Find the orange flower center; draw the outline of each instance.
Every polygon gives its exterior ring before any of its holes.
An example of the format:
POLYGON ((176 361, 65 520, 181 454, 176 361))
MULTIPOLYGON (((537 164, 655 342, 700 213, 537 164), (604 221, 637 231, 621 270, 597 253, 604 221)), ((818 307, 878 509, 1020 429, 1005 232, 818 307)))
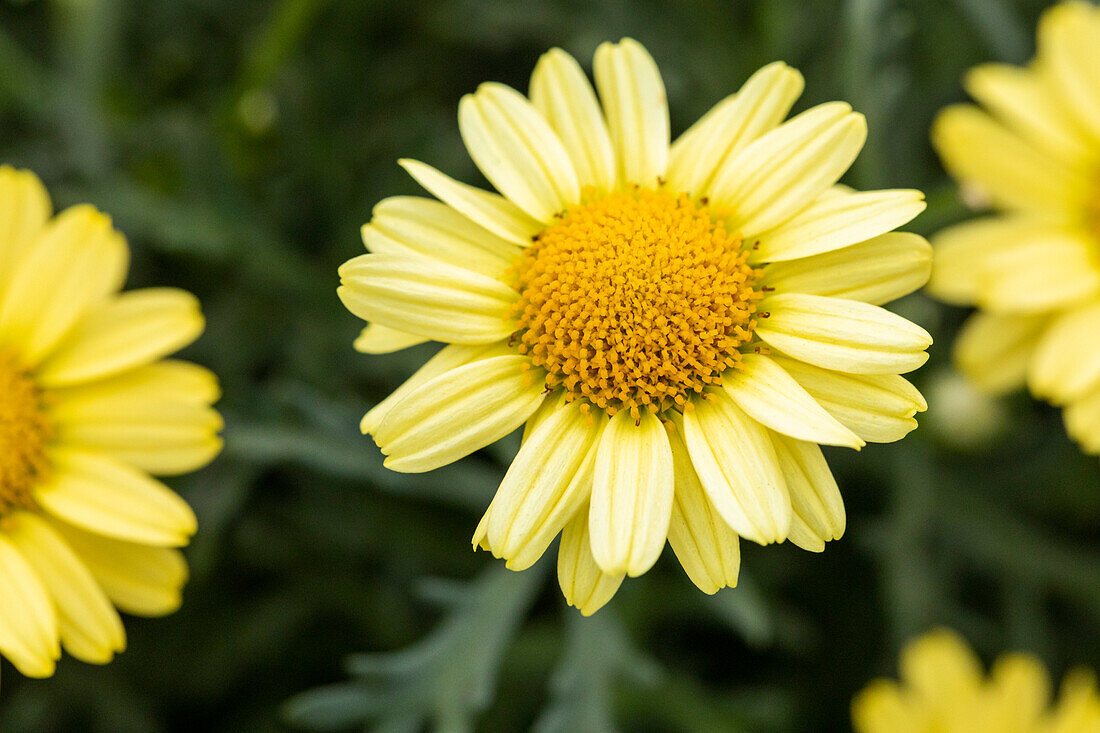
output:
POLYGON ((47 467, 46 447, 51 431, 41 404, 41 393, 26 371, 12 355, 0 352, 0 520, 16 509, 34 508, 33 489, 41 480, 47 467))
POLYGON ((540 232, 520 263, 515 314, 520 326, 518 348, 548 373, 547 387, 564 387, 567 400, 582 400, 612 414, 626 408, 637 418, 643 408, 658 413, 673 406, 682 410, 690 395, 720 381, 722 373, 740 362, 739 347, 751 338, 758 291, 753 288, 758 273, 747 264, 739 235, 726 232, 723 222, 684 194, 677 196, 661 191, 638 190, 613 193, 570 207, 557 222, 540 232))

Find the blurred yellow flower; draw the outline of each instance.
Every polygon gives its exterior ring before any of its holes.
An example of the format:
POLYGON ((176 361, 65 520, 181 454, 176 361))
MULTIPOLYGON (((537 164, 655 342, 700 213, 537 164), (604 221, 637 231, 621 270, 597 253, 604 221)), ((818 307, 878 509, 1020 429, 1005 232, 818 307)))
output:
POLYGON ((1072 672, 1064 679, 1059 700, 1051 706, 1051 680, 1042 662, 1033 656, 1017 653, 1005 654, 997 660, 988 676, 984 675, 980 661, 961 637, 948 630, 936 630, 910 642, 902 652, 900 662, 901 683, 884 679, 871 682, 853 701, 852 714, 856 733, 1094 733, 1100 730, 1100 702, 1094 673, 1083 669, 1072 672))
POLYGON ((913 415, 927 406, 918 391, 899 375, 923 365, 931 338, 923 329, 877 306, 921 287, 930 272, 930 247, 920 236, 891 232, 924 209, 922 193, 910 190, 856 192, 836 184, 864 145, 865 120, 845 103, 828 102, 782 122, 804 86, 801 74, 781 62, 766 66, 669 146, 669 116, 662 79, 652 58, 638 42, 626 39, 597 48, 594 65, 599 101, 577 61, 558 48, 543 55, 533 72, 529 96, 492 82, 460 100, 459 126, 470 156, 502 196, 459 183, 421 162, 401 161, 408 172, 440 200, 398 196, 380 202, 362 235, 369 251, 342 266, 340 296, 350 311, 370 322, 355 346, 366 353, 383 353, 433 339, 449 344, 362 420, 395 471, 422 472, 448 464, 526 425, 523 443, 473 539, 518 571, 533 565, 560 532, 558 577, 567 601, 588 615, 608 601, 626 575, 639 576, 653 565, 668 540, 691 580, 707 594, 736 583, 739 567, 738 535, 762 544, 787 540, 815 552, 844 532, 845 514, 838 488, 817 444, 849 446, 898 440, 916 426, 913 415))
POLYGON ((106 663, 125 646, 124 630, 116 609, 140 615, 162 615, 177 609, 188 569, 179 550, 195 531, 195 516, 183 500, 148 474, 181 474, 206 464, 220 451, 221 418, 211 407, 219 392, 215 376, 200 366, 161 358, 195 340, 205 325, 194 296, 181 290, 158 288, 119 293, 128 268, 128 246, 106 215, 82 204, 51 217, 50 198, 35 175, 0 165, 0 652, 28 677, 51 676, 62 647, 83 662, 106 663))
POLYGON ((1039 24, 1037 57, 1028 68, 989 64, 972 69, 964 80, 967 90, 984 108, 959 104, 943 111, 935 123, 931 137, 947 168, 971 194, 991 203, 999 212, 946 229, 932 240, 937 254, 928 290, 946 302, 979 308, 966 324, 953 350, 957 364, 974 383, 992 392, 1008 391, 1027 383, 1034 395, 1063 408, 1067 430, 1089 453, 1100 453, 1100 8, 1085 2, 1065 2, 1046 10, 1039 24))

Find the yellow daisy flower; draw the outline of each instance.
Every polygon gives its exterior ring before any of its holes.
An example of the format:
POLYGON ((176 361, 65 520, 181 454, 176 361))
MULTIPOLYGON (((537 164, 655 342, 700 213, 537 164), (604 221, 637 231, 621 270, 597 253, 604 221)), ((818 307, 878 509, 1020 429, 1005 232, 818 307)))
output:
POLYGON ((400 196, 379 202, 362 236, 369 251, 342 266, 340 296, 351 312, 370 322, 355 346, 366 353, 383 353, 432 339, 449 344, 362 420, 395 471, 422 472, 448 464, 525 426, 524 441, 473 538, 517 571, 533 565, 560 532, 558 575, 566 599, 587 615, 605 604, 626 575, 639 576, 655 563, 667 538, 692 581, 708 594, 737 582, 740 536, 762 544, 787 540, 817 552, 845 530, 844 506, 818 443, 859 448, 867 441, 895 441, 913 429, 924 398, 899 375, 923 365, 931 338, 923 329, 877 306, 918 288, 928 277, 930 246, 915 234, 887 233, 917 215, 925 206, 917 190, 858 192, 835 185, 865 142, 865 120, 842 102, 824 103, 782 123, 803 87, 801 74, 780 62, 764 67, 671 145, 665 89, 655 63, 642 46, 629 39, 597 48, 594 65, 599 101, 577 61, 558 48, 543 55, 533 72, 529 98, 502 84, 487 83, 459 102, 460 131, 473 160, 501 195, 460 183, 419 161, 400 162, 438 200, 400 196))
POLYGON ((1037 56, 1028 68, 989 63, 971 70, 964 81, 968 91, 984 108, 958 104, 941 112, 931 135, 946 167, 972 199, 991 204, 998 212, 947 229, 934 238, 936 258, 928 289, 945 302, 979 308, 964 326, 953 351, 957 365, 976 384, 994 393, 1013 390, 1026 382, 1034 396, 1063 407, 1067 431, 1090 453, 1100 453, 1100 8, 1086 2, 1066 2, 1046 10, 1039 24, 1037 56))
POLYGON ((0 165, 0 653, 28 677, 51 676, 62 647, 83 662, 106 663, 125 647, 124 631, 116 608, 137 615, 162 615, 177 609, 188 569, 179 550, 195 532, 195 517, 185 502, 149 474, 181 474, 207 464, 220 450, 221 417, 210 406, 218 397, 217 379, 201 366, 161 358, 195 340, 205 326, 195 297, 179 289, 157 288, 119 293, 128 269, 128 247, 107 216, 84 204, 52 216, 49 196, 34 174, 0 165))
POLYGON ((1097 692, 1095 675, 1091 671, 1080 669, 1070 673, 1063 682, 1059 701, 1051 706, 1051 682, 1047 671, 1040 660, 1030 655, 1018 653, 1005 654, 997 660, 988 676, 984 675, 981 663, 974 653, 958 635, 948 630, 936 630, 910 642, 902 652, 900 662, 901 683, 884 679, 873 681, 853 699, 852 716, 856 733, 1094 733, 1100 730, 1100 696, 1097 692))

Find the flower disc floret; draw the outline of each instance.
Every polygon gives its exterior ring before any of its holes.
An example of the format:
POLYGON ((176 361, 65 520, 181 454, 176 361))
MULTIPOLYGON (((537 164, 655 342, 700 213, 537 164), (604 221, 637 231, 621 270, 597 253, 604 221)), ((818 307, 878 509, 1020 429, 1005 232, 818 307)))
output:
POLYGON ((34 507, 33 488, 41 479, 47 465, 45 448, 50 435, 50 426, 41 406, 41 394, 34 383, 13 357, 0 352, 0 522, 12 511, 34 507))
POLYGON ((721 373, 740 362, 739 347, 750 340, 755 323, 753 317, 760 292, 753 287, 758 273, 748 265, 739 234, 727 232, 722 220, 684 194, 678 196, 659 190, 636 189, 604 195, 570 207, 557 221, 538 234, 521 262, 517 287, 521 295, 515 307, 520 351, 530 355, 533 364, 546 370, 548 387, 563 387, 568 401, 581 400, 613 414, 625 409, 638 418, 642 409, 656 413, 687 404, 688 396, 721 381, 721 373))

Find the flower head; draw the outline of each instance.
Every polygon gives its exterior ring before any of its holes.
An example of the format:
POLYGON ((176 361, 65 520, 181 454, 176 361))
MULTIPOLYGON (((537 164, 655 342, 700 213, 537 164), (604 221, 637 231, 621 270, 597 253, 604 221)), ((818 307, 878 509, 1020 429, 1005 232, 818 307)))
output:
POLYGON ((946 229, 933 239, 937 254, 929 291, 948 303, 977 306, 978 312, 968 320, 955 346, 954 357, 962 372, 976 384, 995 393, 1015 389, 1026 382, 1034 395, 1064 408, 1065 427, 1087 452, 1100 453, 1100 26, 1100 8, 1086 2, 1064 2, 1045 11, 1039 26, 1037 58, 1025 68, 990 63, 971 70, 966 78, 966 89, 983 106, 957 105, 942 111, 933 128, 933 140, 946 166, 972 196, 996 209, 987 216, 946 229))
POLYGON ((931 339, 924 330, 877 306, 919 288, 928 279, 930 247, 917 235, 888 233, 923 210, 922 195, 915 191, 858 192, 836 185, 863 145, 866 123, 844 103, 827 103, 782 122, 803 88, 798 72, 779 62, 763 68, 670 146, 668 111, 660 73, 643 46, 629 39, 598 47, 594 64, 598 98, 575 59, 557 48, 542 56, 533 73, 529 98, 501 84, 486 83, 459 103, 459 127, 472 159, 500 194, 469 187, 420 162, 401 163, 438 200, 401 196, 380 202, 362 233, 369 252, 342 266, 340 296, 351 311, 369 322, 355 347, 380 354, 433 339, 449 344, 362 420, 395 471, 420 472, 446 465, 525 425, 523 442, 473 539, 518 571, 533 564, 560 533, 558 576, 568 602, 591 614, 610 598, 626 575, 644 574, 658 558, 667 539, 693 582, 709 594, 737 582, 739 536, 764 544, 787 539, 815 552, 845 531, 844 505, 818 444, 860 447, 867 441, 897 441, 912 429, 925 400, 900 374, 923 365, 931 339))
POLYGON ((853 699, 852 716, 856 733, 1091 733, 1100 729, 1100 702, 1094 673, 1083 669, 1072 672, 1064 679, 1058 702, 1051 706, 1051 680, 1042 662, 1033 656, 1017 653, 1005 654, 998 659, 988 675, 983 674, 981 662, 963 640, 951 631, 937 630, 911 641, 902 652, 900 661, 901 683, 885 679, 873 681, 853 699))
POLYGON ((128 268, 128 247, 106 216, 89 206, 75 206, 52 217, 48 195, 34 174, 0 165, 0 652, 28 677, 51 676, 62 648, 87 663, 106 663, 126 645, 118 610, 144 615, 162 615, 177 609, 187 569, 179 550, 196 530, 191 508, 150 474, 181 474, 207 464, 220 450, 221 417, 209 406, 219 397, 215 377, 200 366, 161 358, 195 340, 204 327, 196 299, 184 291, 160 288, 119 293, 128 268))

